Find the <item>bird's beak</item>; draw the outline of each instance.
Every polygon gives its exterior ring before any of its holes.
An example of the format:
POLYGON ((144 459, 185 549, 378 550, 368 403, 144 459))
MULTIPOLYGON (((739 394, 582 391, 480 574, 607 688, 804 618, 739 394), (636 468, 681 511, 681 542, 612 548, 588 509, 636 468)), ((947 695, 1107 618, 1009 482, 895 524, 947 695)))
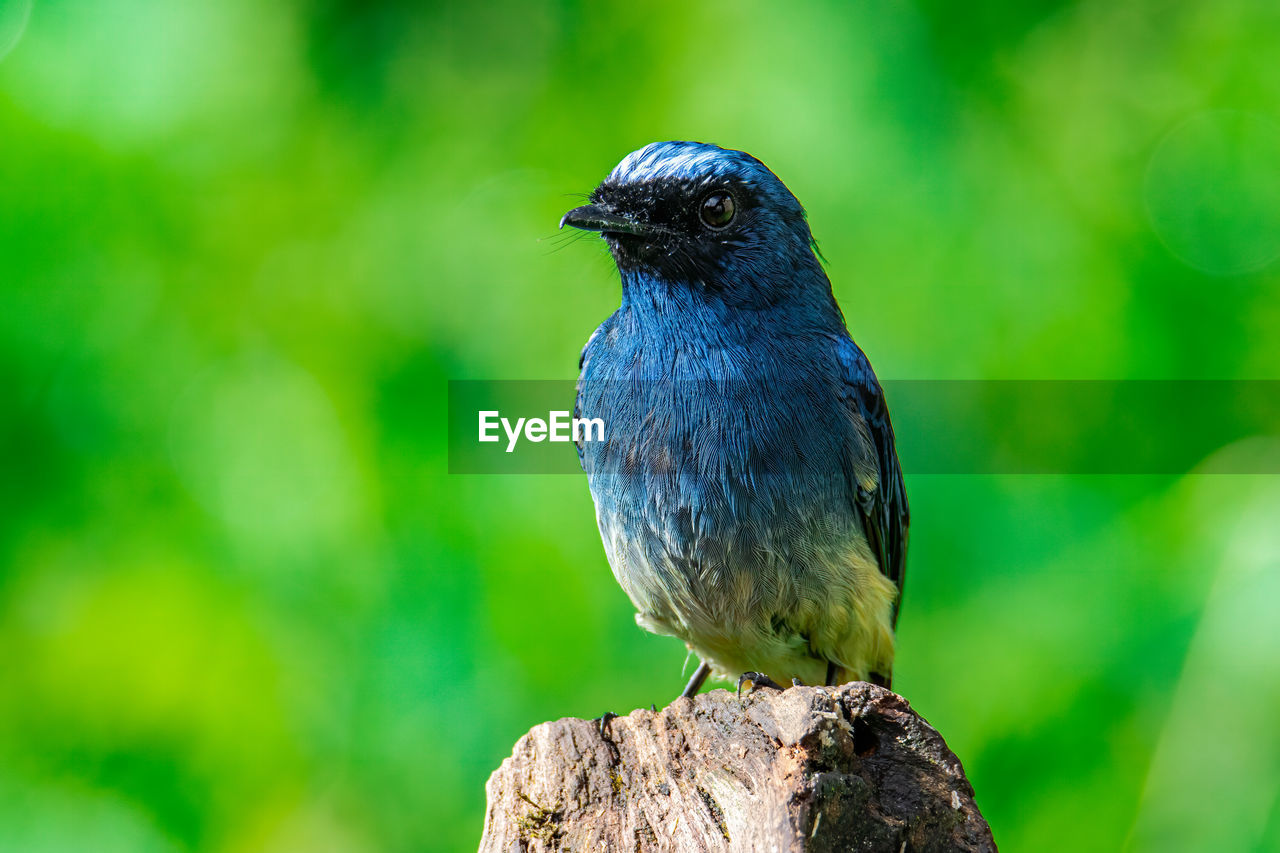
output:
POLYGON ((559 225, 561 229, 567 225, 583 230, 606 233, 644 234, 649 231, 644 224, 618 215, 600 205, 590 204, 568 211, 562 218, 559 225))

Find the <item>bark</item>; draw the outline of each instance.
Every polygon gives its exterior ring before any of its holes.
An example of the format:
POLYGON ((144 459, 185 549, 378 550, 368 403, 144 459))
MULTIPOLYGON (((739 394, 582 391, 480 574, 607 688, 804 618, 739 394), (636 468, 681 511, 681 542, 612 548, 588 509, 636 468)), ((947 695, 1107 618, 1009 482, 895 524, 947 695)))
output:
POLYGON ((639 710, 605 724, 570 718, 538 725, 523 737, 487 784, 488 806, 480 851, 829 851, 995 851, 995 846, 958 759, 939 735, 898 695, 869 683, 857 682, 838 687, 793 687, 783 691, 763 689, 740 699, 724 689, 677 701, 660 711, 639 710))

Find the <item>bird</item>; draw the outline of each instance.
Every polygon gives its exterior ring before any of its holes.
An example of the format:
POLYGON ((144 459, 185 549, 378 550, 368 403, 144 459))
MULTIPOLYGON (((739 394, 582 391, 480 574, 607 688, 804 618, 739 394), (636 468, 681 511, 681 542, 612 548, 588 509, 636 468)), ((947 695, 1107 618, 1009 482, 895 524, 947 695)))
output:
POLYGON ((627 155, 587 197, 588 203, 566 212, 559 224, 602 236, 621 276, 621 305, 591 335, 580 356, 574 417, 603 419, 605 435, 577 442, 608 563, 636 610, 636 623, 652 633, 678 637, 700 662, 681 695, 695 696, 709 676, 759 686, 838 684, 859 679, 891 687, 897 618, 904 584, 909 509, 885 395, 869 362, 847 329, 802 204, 769 168, 748 153, 693 141, 654 142, 627 155))

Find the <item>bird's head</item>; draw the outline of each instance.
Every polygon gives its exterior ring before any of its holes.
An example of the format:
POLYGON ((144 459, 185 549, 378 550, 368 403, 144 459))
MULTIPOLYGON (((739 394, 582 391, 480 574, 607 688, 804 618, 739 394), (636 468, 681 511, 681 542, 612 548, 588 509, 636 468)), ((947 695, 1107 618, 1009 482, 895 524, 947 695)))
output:
POLYGON ((830 300, 830 287, 818 261, 803 208, 779 178, 762 163, 747 153, 698 142, 655 142, 626 156, 590 196, 590 203, 567 212, 559 224, 601 233, 611 251, 626 287, 688 285, 731 302, 761 307, 808 296, 830 300))

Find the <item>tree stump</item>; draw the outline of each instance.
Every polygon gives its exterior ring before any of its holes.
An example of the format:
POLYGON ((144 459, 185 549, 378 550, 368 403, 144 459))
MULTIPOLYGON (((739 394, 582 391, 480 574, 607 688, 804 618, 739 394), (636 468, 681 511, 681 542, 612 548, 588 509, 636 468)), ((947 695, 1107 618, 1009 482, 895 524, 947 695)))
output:
POLYGON ((869 683, 857 682, 838 687, 794 687, 781 691, 763 689, 739 698, 721 689, 691 699, 681 698, 659 712, 643 710, 605 722, 565 719, 536 726, 521 739, 487 784, 488 806, 480 851, 892 851, 995 851, 995 845, 961 765, 941 736, 898 695, 869 683))

